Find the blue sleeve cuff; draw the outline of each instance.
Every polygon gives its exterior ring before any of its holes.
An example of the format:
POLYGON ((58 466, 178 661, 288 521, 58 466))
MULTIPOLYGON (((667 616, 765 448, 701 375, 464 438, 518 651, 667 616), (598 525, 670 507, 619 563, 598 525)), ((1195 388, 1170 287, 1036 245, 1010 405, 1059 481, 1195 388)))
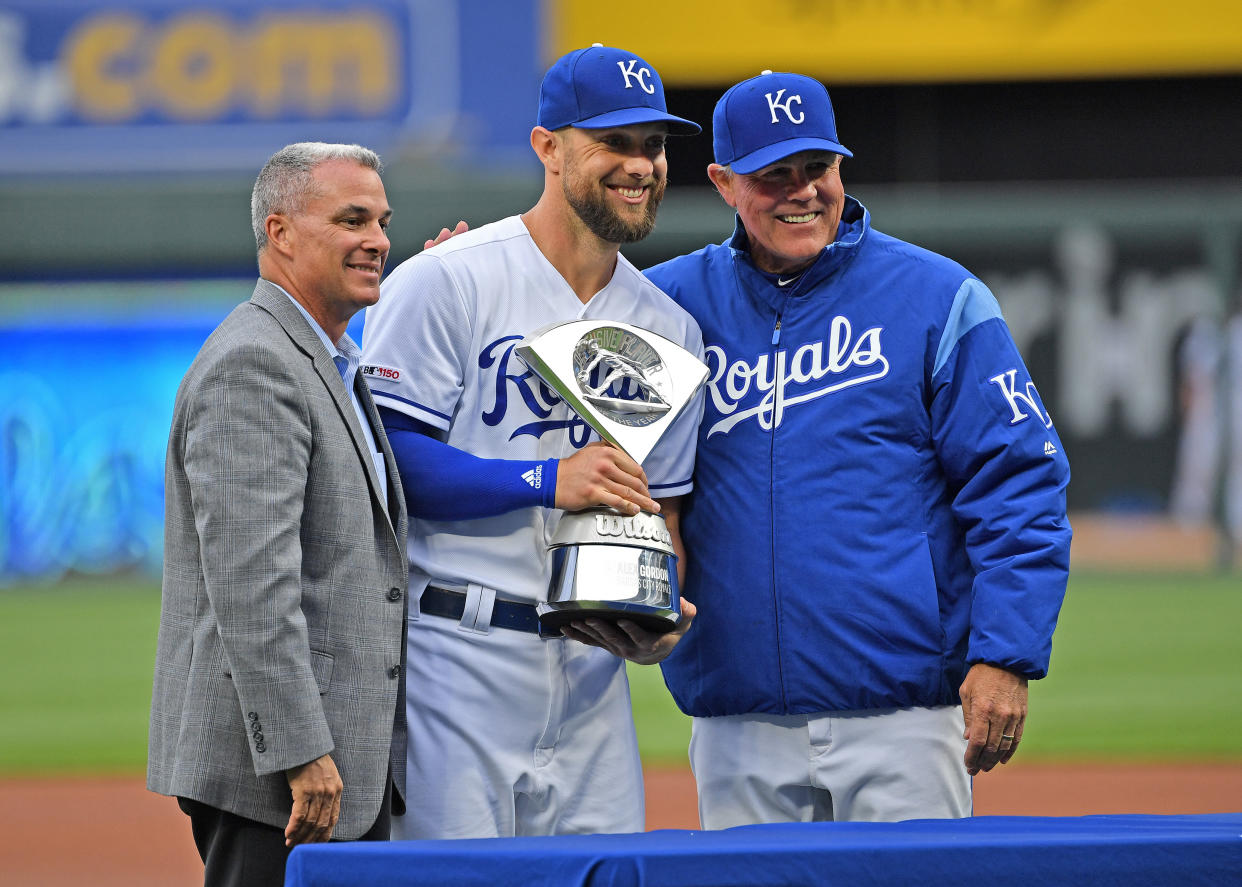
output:
POLYGON ((435 438, 436 429, 397 410, 379 407, 381 418, 396 460, 410 515, 415 518, 435 520, 464 520, 494 516, 529 507, 554 507, 558 460, 535 461, 480 458, 443 442, 435 438))

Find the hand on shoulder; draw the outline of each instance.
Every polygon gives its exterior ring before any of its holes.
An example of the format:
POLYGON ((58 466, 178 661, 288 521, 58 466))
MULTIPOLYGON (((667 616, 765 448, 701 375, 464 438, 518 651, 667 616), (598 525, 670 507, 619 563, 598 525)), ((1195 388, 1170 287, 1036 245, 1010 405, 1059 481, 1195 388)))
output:
POLYGON ((435 238, 426 240, 424 244, 424 249, 428 249, 447 241, 453 236, 464 233, 469 230, 467 223, 462 219, 451 231, 447 227, 443 228, 435 238))

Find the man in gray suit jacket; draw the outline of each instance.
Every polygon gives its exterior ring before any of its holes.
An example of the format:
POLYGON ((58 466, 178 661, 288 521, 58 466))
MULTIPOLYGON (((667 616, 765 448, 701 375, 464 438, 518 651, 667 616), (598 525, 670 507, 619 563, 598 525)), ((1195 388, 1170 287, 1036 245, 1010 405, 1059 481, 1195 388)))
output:
POLYGON ((395 464, 367 386, 358 376, 359 349, 344 332, 353 313, 378 301, 380 279, 390 246, 386 232, 390 215, 376 154, 358 146, 299 143, 274 154, 258 177, 251 202, 260 277, 250 301, 237 307, 207 339, 177 392, 166 463, 165 562, 149 743, 148 789, 176 797, 190 818, 208 884, 283 885, 286 855, 298 843, 339 839, 387 839, 392 806, 403 811, 405 745, 403 649, 407 583, 405 504, 395 464))

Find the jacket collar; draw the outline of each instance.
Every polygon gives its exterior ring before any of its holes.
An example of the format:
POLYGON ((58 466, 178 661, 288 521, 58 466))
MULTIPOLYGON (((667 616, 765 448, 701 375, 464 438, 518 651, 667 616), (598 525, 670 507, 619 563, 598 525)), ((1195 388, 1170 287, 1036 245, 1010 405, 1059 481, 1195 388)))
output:
POLYGON ((318 334, 310 325, 290 299, 283 288, 263 278, 259 278, 250 301, 264 309, 278 321, 297 347, 317 362, 317 369, 324 369, 318 365, 325 356, 330 364, 332 356, 318 334))
POLYGON ((825 247, 816 260, 803 274, 797 283, 785 288, 778 287, 755 266, 751 258, 748 235, 740 217, 735 217, 735 228, 732 236, 726 243, 732 254, 737 274, 748 290, 770 305, 778 313, 782 312, 789 298, 816 291, 821 284, 852 260, 870 230, 870 213, 857 199, 847 195, 836 239, 825 247))

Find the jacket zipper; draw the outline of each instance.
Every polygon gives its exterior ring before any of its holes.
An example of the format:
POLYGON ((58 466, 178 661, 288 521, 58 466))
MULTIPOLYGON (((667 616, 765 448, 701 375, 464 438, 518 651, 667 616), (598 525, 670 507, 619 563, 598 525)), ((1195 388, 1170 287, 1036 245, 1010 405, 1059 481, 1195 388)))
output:
MULTIPOLYGON (((770 561, 771 569, 770 584, 776 636, 776 660, 782 713, 788 710, 788 705, 783 670, 783 646, 781 642, 780 608, 777 590, 776 564, 777 550, 776 527, 775 468, 775 440, 778 426, 774 422, 770 431, 769 462, 769 505, 771 517, 770 530, 770 561)), ((782 321, 782 315, 778 312, 771 339, 773 372, 775 375, 777 362, 776 353, 779 349, 782 321)), ((779 379, 775 379, 775 384, 779 385, 779 379)))

